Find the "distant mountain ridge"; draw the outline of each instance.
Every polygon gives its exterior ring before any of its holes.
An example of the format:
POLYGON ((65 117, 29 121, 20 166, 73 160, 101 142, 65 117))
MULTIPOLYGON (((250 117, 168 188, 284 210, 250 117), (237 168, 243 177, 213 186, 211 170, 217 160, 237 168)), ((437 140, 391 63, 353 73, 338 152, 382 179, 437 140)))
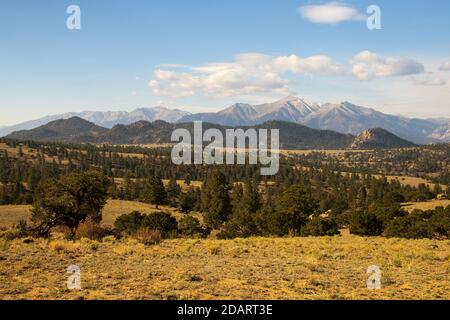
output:
POLYGON ((312 128, 332 130, 340 133, 356 135, 365 130, 375 128, 382 128, 391 132, 398 136, 421 144, 446 139, 433 133, 441 126, 438 121, 415 119, 385 114, 373 109, 359 106, 346 102, 335 104, 328 103, 322 104, 307 101, 298 97, 290 96, 275 102, 254 106, 247 104, 237 104, 216 113, 207 113, 193 114, 182 117, 178 122, 205 121, 226 125, 252 125, 271 120, 275 120, 291 122, 302 124, 312 128))
POLYGON ((305 117, 318 111, 320 107, 318 104, 310 103, 305 100, 296 97, 291 96, 272 103, 268 103, 254 106, 249 104, 238 103, 216 113, 201 113, 188 115, 181 118, 179 122, 205 121, 218 124, 231 126, 248 125, 260 124, 268 121, 275 120, 289 122, 300 123, 305 117))
POLYGON ((78 117, 103 127, 110 128, 118 124, 130 124, 142 120, 150 121, 161 120, 169 122, 176 122, 181 118, 189 114, 188 112, 177 109, 170 109, 163 107, 154 107, 152 108, 139 108, 130 112, 122 111, 105 111, 107 112, 95 111, 71 112, 57 115, 53 115, 7 127, 0 128, 0 137, 5 136, 16 131, 33 129, 46 124, 52 121, 62 119, 68 119, 74 117, 78 117))
POLYGON ((9 127, 0 129, 0 136, 4 136, 15 131, 32 129, 58 119, 66 119, 76 116, 104 127, 111 128, 118 124, 127 125, 142 120, 151 122, 157 120, 162 120, 173 123, 177 123, 200 121, 218 124, 224 126, 253 126, 273 120, 300 124, 317 129, 330 130, 345 134, 356 135, 365 130, 376 128, 382 128, 404 139, 420 144, 432 142, 450 142, 450 119, 418 119, 386 114, 367 107, 358 106, 349 102, 344 102, 335 104, 329 103, 322 104, 311 102, 301 98, 290 96, 274 102, 257 105, 238 103, 217 112, 192 114, 178 109, 173 110, 161 107, 137 109, 131 112, 120 111, 116 112, 94 112, 68 113, 54 116, 50 116, 9 127))
POLYGON ((437 140, 442 141, 450 141, 450 120, 447 120, 447 122, 442 124, 440 127, 433 131, 432 135, 430 137, 437 140))
MULTIPOLYGON (((173 131, 180 128, 187 129, 193 137, 194 127, 194 122, 182 123, 170 123, 160 120, 150 122, 142 120, 128 125, 117 125, 110 129, 101 127, 78 117, 53 121, 36 129, 14 132, 6 137, 13 139, 41 141, 81 143, 137 144, 162 144, 171 143, 171 136, 173 131)), ((351 147, 355 149, 359 149, 368 147, 375 148, 395 147, 396 148, 414 146, 411 142, 402 139, 382 129, 377 129, 374 135, 369 134, 360 139, 362 143, 355 143, 359 137, 348 134, 343 134, 328 130, 320 130, 311 128, 291 122, 273 120, 253 126, 238 126, 245 130, 249 128, 262 129, 280 129, 280 149, 342 149, 351 147)), ((212 128, 219 129, 225 137, 225 130, 233 127, 203 122, 203 131, 212 128)))
POLYGON ((18 140, 33 140, 38 141, 61 142, 94 142, 98 136, 108 131, 109 129, 98 126, 95 124, 78 117, 74 117, 67 119, 61 119, 52 121, 45 125, 29 130, 16 131, 8 136, 18 140))

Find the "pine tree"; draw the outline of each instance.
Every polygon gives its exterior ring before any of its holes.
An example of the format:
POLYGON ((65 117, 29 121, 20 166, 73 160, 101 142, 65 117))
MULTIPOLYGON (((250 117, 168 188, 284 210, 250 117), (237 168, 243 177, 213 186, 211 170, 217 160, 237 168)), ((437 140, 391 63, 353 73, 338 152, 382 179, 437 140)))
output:
POLYGON ((109 180, 104 176, 94 171, 90 171, 83 173, 72 173, 61 177, 57 179, 51 179, 46 181, 41 184, 36 194, 31 212, 32 214, 31 218, 35 226, 36 232, 41 235, 46 235, 54 227, 60 225, 68 227, 74 233, 79 224, 89 218, 94 222, 100 222, 102 217, 101 212, 103 207, 106 203, 109 180))
POLYGON ((133 200, 133 194, 132 196, 133 190, 132 182, 131 180, 128 175, 127 175, 124 180, 124 194, 123 196, 125 200, 133 200))
POLYGON ((231 205, 229 193, 229 185, 224 174, 219 171, 214 171, 207 178, 202 189, 201 198, 201 210, 203 211, 205 222, 210 228, 218 228, 227 220, 229 215, 231 212, 231 205))
POLYGON ((256 235, 258 231, 256 220, 256 214, 260 207, 260 196, 258 191, 253 184, 246 182, 243 187, 239 182, 233 188, 231 197, 232 201, 232 213, 226 226, 225 237, 246 237, 256 235))
POLYGON ((285 231, 289 231, 299 235, 300 230, 306 223, 309 216, 313 214, 318 207, 316 200, 305 189, 302 185, 293 185, 283 192, 277 202, 277 210, 279 213, 285 227, 285 231))
POLYGON ((196 196, 194 188, 190 187, 186 193, 182 193, 180 197, 179 206, 180 211, 184 213, 188 213, 194 210, 196 202, 196 196))
POLYGON ((186 177, 184 181, 184 183, 188 186, 190 186, 191 182, 191 179, 189 174, 187 175, 186 176, 186 177))
POLYGON ((146 201, 150 203, 155 205, 158 210, 159 206, 167 203, 167 194, 162 181, 159 177, 150 177, 146 182, 144 194, 145 198, 146 201))
POLYGON ((132 190, 132 200, 139 200, 141 197, 143 186, 142 188, 142 183, 141 179, 135 179, 137 180, 133 183, 132 190))
POLYGON ((0 185, 0 204, 3 205, 10 204, 10 199, 8 189, 6 185, 5 184, 1 184, 3 185, 0 185))
POLYGON ((181 188, 178 184, 175 178, 171 178, 169 182, 166 189, 167 191, 167 195, 169 203, 172 207, 176 207, 178 203, 181 192, 181 188))

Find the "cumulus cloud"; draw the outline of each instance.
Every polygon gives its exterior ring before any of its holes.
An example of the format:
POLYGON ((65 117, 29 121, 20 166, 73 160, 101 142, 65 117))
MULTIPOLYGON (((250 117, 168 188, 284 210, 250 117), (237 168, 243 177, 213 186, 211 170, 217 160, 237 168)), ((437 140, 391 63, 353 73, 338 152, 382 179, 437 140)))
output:
POLYGON ((443 64, 442 65, 440 68, 441 71, 450 71, 450 60, 449 60, 443 64))
POLYGON ((347 4, 338 2, 329 2, 329 3, 318 5, 308 5, 302 6, 298 8, 300 14, 307 20, 314 23, 325 24, 335 24, 346 21, 365 20, 366 16, 353 7, 347 4))
POLYGON ((443 86, 447 83, 446 79, 444 79, 440 77, 435 76, 432 74, 428 74, 423 76, 411 77, 411 81, 416 85, 427 86, 443 86))
POLYGON ((274 56, 257 53, 247 53, 236 56, 232 62, 216 62, 194 67, 189 67, 186 71, 172 70, 161 68, 154 70, 154 78, 149 82, 149 86, 155 95, 163 95, 175 97, 190 96, 200 93, 205 95, 224 96, 231 96, 248 95, 268 92, 285 94, 290 92, 289 82, 286 78, 287 73, 298 74, 333 73, 340 71, 340 66, 327 56, 314 56, 303 58, 295 55, 287 56, 274 56))
POLYGON ((352 64, 352 72, 354 76, 363 81, 371 80, 378 77, 402 76, 420 74, 424 73, 424 65, 411 59, 403 58, 400 59, 396 58, 386 58, 372 52, 366 50, 359 53, 355 56, 351 62, 352 64))

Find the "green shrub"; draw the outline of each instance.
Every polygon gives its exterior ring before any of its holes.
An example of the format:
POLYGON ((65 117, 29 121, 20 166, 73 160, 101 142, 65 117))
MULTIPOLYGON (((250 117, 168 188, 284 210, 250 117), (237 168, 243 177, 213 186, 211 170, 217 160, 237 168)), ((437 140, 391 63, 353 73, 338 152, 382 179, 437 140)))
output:
POLYGON ((96 171, 91 170, 84 172, 76 172, 50 179, 42 181, 36 191, 33 204, 31 211, 31 220, 34 225, 34 230, 38 235, 47 236, 54 227, 59 226, 65 226, 71 228, 73 235, 79 224, 90 219, 97 222, 101 221, 102 217, 101 213, 108 196, 108 187, 110 182, 106 176, 96 171))
POLYGON ((175 218, 169 214, 164 212, 156 212, 145 216, 141 224, 141 228, 147 228, 153 230, 157 230, 161 232, 163 236, 168 236, 173 233, 177 231, 178 224, 175 218))
POLYGON ((313 219, 304 226, 301 230, 301 236, 331 236, 339 234, 338 226, 336 222, 332 219, 327 218, 313 217, 313 219))
POLYGON ((140 228, 145 215, 143 215, 139 212, 138 211, 134 211, 129 214, 124 214, 120 216, 115 220, 114 225, 116 231, 129 235, 133 234, 140 228))
POLYGON ((432 215, 430 219, 430 224, 433 231, 438 237, 449 238, 450 238, 450 206, 449 206, 445 209, 441 207, 436 208, 432 215))
POLYGON ((277 218, 282 220, 277 223, 282 225, 282 233, 286 234, 288 233, 296 235, 300 233, 301 228, 308 222, 308 217, 315 212, 318 207, 318 203, 304 186, 300 185, 294 185, 283 191, 278 199, 276 208, 279 214, 277 218))
POLYGON ((402 210, 400 204, 396 203, 391 204, 389 203, 374 203, 367 208, 368 212, 376 215, 378 219, 383 222, 383 229, 385 229, 393 219, 407 215, 408 213, 402 210))
POLYGON ((190 237, 201 235, 199 236, 204 236, 206 232, 206 229, 201 226, 199 220, 191 215, 187 215, 182 217, 178 223, 178 229, 181 234, 185 236, 192 236, 190 237))
POLYGON ((385 232, 386 237, 395 237, 412 239, 429 238, 449 238, 450 234, 450 206, 446 209, 439 207, 434 210, 424 212, 420 210, 415 210, 407 216, 401 217, 394 220, 389 224, 385 232))
POLYGON ((400 217, 392 221, 388 226, 385 232, 385 237, 393 237, 413 239, 428 238, 433 237, 432 229, 427 220, 419 214, 411 214, 404 217, 400 217))
POLYGON ((273 235, 278 236, 283 236, 288 234, 289 230, 287 219, 288 217, 282 213, 271 206, 265 206, 256 213, 255 220, 258 229, 262 235, 267 236, 273 235))
POLYGON ((366 236, 378 236, 382 234, 383 230, 383 220, 379 218, 376 214, 369 212, 364 209, 353 212, 350 219, 350 233, 357 235, 366 236))
POLYGON ((216 237, 220 240, 231 239, 233 239, 241 237, 240 233, 239 233, 237 228, 233 226, 232 228, 229 224, 223 227, 221 231, 217 233, 216 237))
POLYGON ((186 193, 181 193, 180 197, 179 206, 180 211, 184 213, 188 213, 194 210, 199 195, 195 188, 191 187, 186 193))

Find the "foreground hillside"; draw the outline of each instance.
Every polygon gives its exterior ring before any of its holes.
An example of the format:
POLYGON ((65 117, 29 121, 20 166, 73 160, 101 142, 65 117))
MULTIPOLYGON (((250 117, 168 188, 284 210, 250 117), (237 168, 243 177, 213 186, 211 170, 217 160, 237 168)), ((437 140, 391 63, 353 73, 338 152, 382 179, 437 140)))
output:
POLYGON ((62 240, 36 240, 32 243, 24 243, 20 240, 0 242, 0 299, 450 299, 450 241, 408 240, 343 236, 339 237, 305 238, 261 238, 239 239, 223 241, 186 239, 166 240, 159 245, 147 247, 132 240, 96 242, 84 239, 75 243, 62 240), (366 270, 369 265, 378 265, 382 272, 382 290, 369 290, 366 285, 367 277, 366 270), (78 265, 81 270, 81 291, 71 291, 66 288, 68 265, 78 265))

